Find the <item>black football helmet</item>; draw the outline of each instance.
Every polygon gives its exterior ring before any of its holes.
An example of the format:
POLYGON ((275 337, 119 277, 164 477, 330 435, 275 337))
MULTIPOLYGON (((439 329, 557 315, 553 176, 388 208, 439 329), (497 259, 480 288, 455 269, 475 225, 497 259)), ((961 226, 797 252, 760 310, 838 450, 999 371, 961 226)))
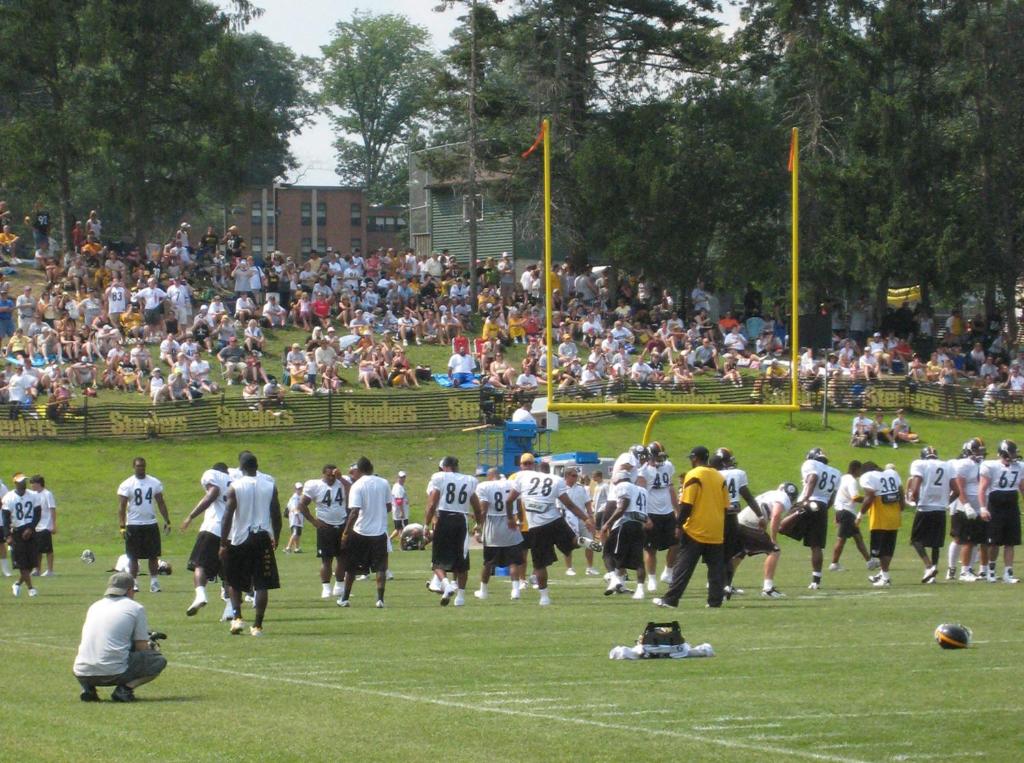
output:
POLYGON ((972 639, 972 634, 971 630, 962 624, 948 623, 938 625, 934 632, 935 639, 939 646, 944 649, 961 649, 968 648, 972 639))
POLYGON ((724 468, 731 468, 737 466, 737 462, 732 452, 729 448, 721 447, 716 450, 714 455, 720 458, 723 464, 724 468))
POLYGON ((668 457, 663 445, 659 442, 655 441, 648 446, 648 449, 651 461, 657 464, 661 464, 665 462, 668 457))
POLYGON ((982 460, 985 456, 987 452, 984 442, 981 438, 976 437, 969 440, 962 445, 961 457, 968 458, 975 460, 982 460))
POLYGON ((791 502, 795 502, 799 495, 799 491, 797 485, 791 482, 784 482, 779 485, 778 489, 786 494, 791 502))
POLYGON ((920 459, 937 459, 938 455, 937 450, 932 446, 923 446, 920 452, 920 459))
POLYGON ((805 460, 814 460, 826 464, 828 463, 828 459, 824 451, 820 447, 816 447, 809 450, 806 455, 805 460))
POLYGON ((998 450, 998 455, 1002 458, 1007 458, 1014 461, 1019 459, 1018 447, 1014 441, 1005 439, 999 443, 998 450))
POLYGON ((630 450, 631 455, 635 458, 639 464, 647 463, 650 459, 650 452, 648 448, 640 443, 631 447, 630 450))
POLYGON ((713 469, 720 471, 726 468, 724 463, 720 455, 716 452, 716 453, 711 455, 708 461, 708 466, 713 469))

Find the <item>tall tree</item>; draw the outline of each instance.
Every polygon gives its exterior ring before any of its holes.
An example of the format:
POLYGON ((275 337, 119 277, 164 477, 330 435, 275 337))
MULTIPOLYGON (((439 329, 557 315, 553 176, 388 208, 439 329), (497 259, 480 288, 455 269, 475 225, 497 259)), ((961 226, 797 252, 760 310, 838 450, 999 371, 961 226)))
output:
POLYGON ((422 117, 432 81, 437 69, 435 57, 428 47, 429 34, 426 28, 411 23, 403 16, 389 14, 377 15, 356 11, 349 21, 338 21, 328 45, 322 47, 321 102, 330 112, 332 122, 339 135, 335 142, 338 165, 336 172, 349 182, 366 187, 373 201, 394 203, 404 201, 404 197, 394 198, 395 174, 406 171, 406 162, 395 160, 404 142, 422 117))

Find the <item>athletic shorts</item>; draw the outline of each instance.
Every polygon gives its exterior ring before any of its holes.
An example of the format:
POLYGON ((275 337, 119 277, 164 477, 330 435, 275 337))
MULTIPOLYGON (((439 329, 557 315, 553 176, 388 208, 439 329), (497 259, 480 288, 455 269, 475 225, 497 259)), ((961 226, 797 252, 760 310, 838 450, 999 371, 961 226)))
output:
POLYGON ((549 523, 531 528, 530 532, 531 540, 531 560, 534 568, 547 567, 554 563, 557 559, 555 551, 556 546, 564 554, 568 554, 577 548, 577 536, 563 519, 559 518, 549 523))
POLYGON ((387 547, 387 534, 372 536, 365 536, 353 531, 349 534, 346 544, 346 549, 348 569, 355 574, 367 574, 387 569, 388 554, 387 547))
POLYGON ((394 519, 393 522, 394 529, 398 531, 402 531, 408 525, 409 519, 394 519))
POLYGON ((613 569, 630 569, 635 570, 643 567, 643 552, 645 537, 645 529, 642 523, 635 521, 626 521, 610 532, 607 541, 604 545, 603 556, 606 567, 613 569))
POLYGON ((303 525, 292 525, 291 528, 292 535, 296 537, 301 537, 303 530, 303 525))
POLYGON ((521 544, 505 547, 485 546, 483 550, 483 564, 495 567, 508 567, 514 565, 523 565, 525 562, 525 554, 521 544))
POLYGON ((342 550, 340 545, 341 535, 343 530, 342 526, 330 525, 326 525, 325 527, 317 528, 316 536, 316 541, 317 549, 316 554, 317 558, 325 559, 338 558, 343 556, 342 550))
POLYGON ((432 567, 441 569, 446 572, 464 572, 470 570, 469 549, 469 537, 467 523, 467 515, 456 512, 439 512, 431 545, 432 557, 432 567))
POLYGON ((991 518, 987 524, 987 541, 990 545, 1005 546, 1015 546, 1021 544, 1021 522, 1017 499, 1017 494, 1003 491, 990 493, 988 503, 988 508, 991 518))
POLYGON ((971 520, 961 511, 954 511, 951 516, 950 527, 950 535, 962 544, 978 544, 987 542, 987 523, 977 517, 971 520))
POLYGON ((144 310, 144 320, 146 325, 151 326, 158 325, 163 318, 163 307, 158 307, 156 308, 144 310))
POLYGON ((12 528, 10 540, 12 566, 19 570, 30 570, 37 566, 39 556, 36 545, 35 534, 27 541, 20 536, 26 527, 12 528))
POLYGON ((870 551, 872 557, 893 557, 895 550, 898 531, 894 530, 872 530, 870 533, 870 551))
POLYGON ((861 530, 856 523, 856 513, 845 510, 840 510, 835 513, 835 519, 837 526, 837 534, 838 538, 843 539, 853 538, 862 536, 861 530))
POLYGON ((817 511, 806 510, 807 515, 803 540, 803 546, 822 548, 826 545, 828 532, 828 513, 827 504, 819 502, 811 502, 817 507, 817 511))
POLYGON ((756 529, 743 525, 739 525, 738 533, 742 548, 741 553, 745 556, 753 556, 763 554, 771 554, 780 550, 778 546, 772 542, 770 537, 766 531, 760 528, 756 529))
POLYGON ((50 530, 37 530, 34 535, 37 554, 48 554, 53 553, 52 534, 50 530))
POLYGON ((911 534, 911 544, 917 544, 929 548, 940 548, 944 545, 945 537, 945 510, 933 510, 931 511, 917 511, 914 517, 911 534))
POLYGON ((724 529, 723 552, 726 559, 730 559, 742 553, 743 549, 739 533, 738 513, 728 509, 725 515, 724 524, 724 529))
POLYGON ((596 511, 594 515, 595 527, 599 530, 602 528, 606 514, 605 509, 601 509, 596 511))
POLYGON ((676 527, 676 516, 673 512, 666 514, 652 514, 648 517, 654 525, 645 531, 644 547, 651 550, 661 551, 670 548, 678 543, 675 533, 676 527))
POLYGON ((197 535, 187 566, 188 570, 193 571, 198 568, 202 568, 208 580, 217 577, 220 573, 220 560, 219 555, 220 537, 209 532, 202 531, 197 535))
POLYGON ((158 559, 162 552, 161 537, 159 526, 155 523, 142 525, 127 525, 125 529, 125 554, 131 559, 137 560, 142 559, 158 559))
POLYGON ((270 534, 266 532, 251 533, 241 545, 228 545, 223 571, 225 582, 238 590, 249 591, 278 589, 280 585, 278 571, 270 534))

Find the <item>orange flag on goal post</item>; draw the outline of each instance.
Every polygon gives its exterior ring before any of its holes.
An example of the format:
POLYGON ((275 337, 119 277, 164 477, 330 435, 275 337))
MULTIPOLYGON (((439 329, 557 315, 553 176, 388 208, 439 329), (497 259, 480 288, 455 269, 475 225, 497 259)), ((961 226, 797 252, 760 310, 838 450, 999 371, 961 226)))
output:
POLYGON ((546 132, 545 125, 542 123, 540 130, 535 140, 531 146, 520 155, 524 159, 528 158, 544 141, 546 137, 546 132))

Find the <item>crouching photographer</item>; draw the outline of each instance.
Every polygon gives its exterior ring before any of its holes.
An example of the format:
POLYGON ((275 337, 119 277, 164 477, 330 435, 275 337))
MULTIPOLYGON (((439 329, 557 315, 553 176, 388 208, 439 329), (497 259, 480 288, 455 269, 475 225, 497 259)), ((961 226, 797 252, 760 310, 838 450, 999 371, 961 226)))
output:
POLYGON ((156 678, 166 666, 166 659, 156 647, 156 640, 165 636, 149 632, 145 608, 134 600, 134 580, 129 573, 119 572, 111 575, 103 598, 90 606, 82 631, 82 638, 72 671, 82 688, 81 700, 86 702, 99 701, 96 686, 115 686, 110 699, 116 702, 131 702, 135 700, 133 689, 156 678))

